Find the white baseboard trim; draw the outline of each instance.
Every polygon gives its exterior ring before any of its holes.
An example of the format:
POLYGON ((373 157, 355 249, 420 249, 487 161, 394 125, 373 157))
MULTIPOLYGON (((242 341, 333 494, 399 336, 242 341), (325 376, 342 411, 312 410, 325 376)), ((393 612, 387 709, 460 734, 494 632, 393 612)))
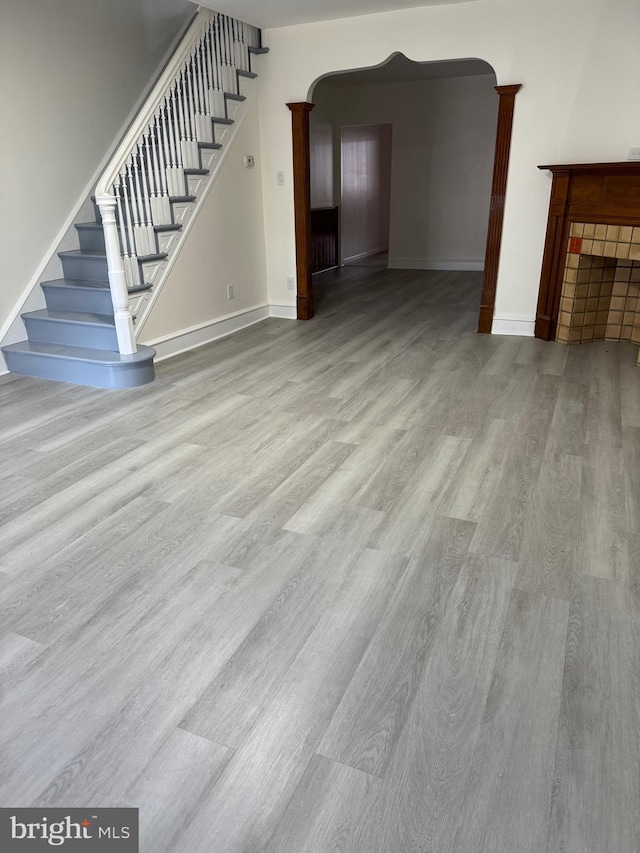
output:
POLYGON ((535 319, 527 319, 520 317, 494 316, 493 320, 491 333, 498 335, 509 335, 533 337, 535 328, 535 319))
POLYGON ((270 305, 264 304, 245 309, 162 337, 144 342, 144 344, 155 348, 157 353, 155 361, 160 361, 197 348, 267 319, 270 315, 270 305))
POLYGON ((476 261, 462 260, 438 260, 416 259, 389 258, 388 268, 393 269, 410 269, 425 270, 448 271, 484 271, 484 262, 480 260, 476 261))
POLYGON ((287 305, 271 304, 269 307, 269 315, 270 317, 286 319, 297 319, 297 309, 295 305, 287 305))
POLYGON ((388 246, 384 246, 386 247, 377 248, 353 255, 348 257, 344 257, 342 261, 343 264, 350 263, 354 262, 354 261, 366 258, 371 257, 384 252, 388 252, 388 246))

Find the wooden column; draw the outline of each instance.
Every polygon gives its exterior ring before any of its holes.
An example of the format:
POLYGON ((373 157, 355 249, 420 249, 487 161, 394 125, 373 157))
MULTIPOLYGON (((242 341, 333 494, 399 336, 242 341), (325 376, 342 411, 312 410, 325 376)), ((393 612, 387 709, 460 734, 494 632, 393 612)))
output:
POLYGON ((293 168, 297 286, 297 319, 308 320, 314 316, 314 309, 311 270, 311 219, 310 186, 309 114, 315 105, 307 102, 287 103, 292 115, 293 168))
POLYGON ((566 215, 570 184, 570 170, 554 172, 541 277, 544 286, 540 286, 535 327, 535 336, 544 340, 555 340, 556 331, 569 226, 569 222, 566 215))
POLYGON ((491 200, 485 258, 483 286, 478 327, 478 333, 491 333, 494 310, 503 225, 505 199, 511 142, 515 97, 522 84, 495 87, 500 99, 499 104, 491 200))

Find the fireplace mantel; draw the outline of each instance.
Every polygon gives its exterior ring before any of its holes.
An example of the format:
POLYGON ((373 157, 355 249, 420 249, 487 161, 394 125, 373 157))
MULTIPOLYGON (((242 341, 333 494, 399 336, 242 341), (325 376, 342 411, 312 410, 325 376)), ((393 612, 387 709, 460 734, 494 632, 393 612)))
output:
POLYGON ((552 171, 553 177, 549 213, 536 319, 535 336, 545 340, 555 340, 557 327, 566 251, 572 223, 600 223, 623 226, 640 226, 640 160, 627 162, 553 165, 539 166, 541 170, 552 171))

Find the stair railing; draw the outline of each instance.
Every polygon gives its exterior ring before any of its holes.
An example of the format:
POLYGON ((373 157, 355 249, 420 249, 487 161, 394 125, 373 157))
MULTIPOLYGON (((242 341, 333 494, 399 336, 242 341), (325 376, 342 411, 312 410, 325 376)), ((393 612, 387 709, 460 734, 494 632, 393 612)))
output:
POLYGON ((129 291, 144 286, 140 259, 157 255, 155 226, 172 224, 171 198, 186 196, 185 169, 198 168, 200 164, 198 143, 214 143, 212 119, 226 117, 225 93, 237 93, 237 71, 250 71, 249 47, 260 48, 260 32, 258 28, 201 7, 175 53, 163 71, 145 104, 125 135, 96 187, 96 202, 100 210, 104 231, 109 279, 119 351, 123 354, 136 353, 134 322, 129 303, 129 291))

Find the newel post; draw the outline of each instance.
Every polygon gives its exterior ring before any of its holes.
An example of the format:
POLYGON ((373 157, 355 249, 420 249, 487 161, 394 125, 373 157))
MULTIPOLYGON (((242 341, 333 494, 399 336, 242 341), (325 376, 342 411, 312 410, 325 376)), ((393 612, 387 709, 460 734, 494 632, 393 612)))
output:
POLYGON ((315 105, 307 102, 286 103, 292 114, 293 172, 297 286, 297 320, 308 320, 314 316, 314 308, 311 269, 311 213, 310 168, 309 115, 315 105))
POLYGON ((110 290, 114 311, 115 326, 119 350, 120 354, 134 354, 137 350, 135 339, 133 320, 129 305, 129 295, 121 253, 116 220, 116 207, 117 201, 114 196, 106 194, 97 197, 96 201, 100 209, 104 232, 110 290))

